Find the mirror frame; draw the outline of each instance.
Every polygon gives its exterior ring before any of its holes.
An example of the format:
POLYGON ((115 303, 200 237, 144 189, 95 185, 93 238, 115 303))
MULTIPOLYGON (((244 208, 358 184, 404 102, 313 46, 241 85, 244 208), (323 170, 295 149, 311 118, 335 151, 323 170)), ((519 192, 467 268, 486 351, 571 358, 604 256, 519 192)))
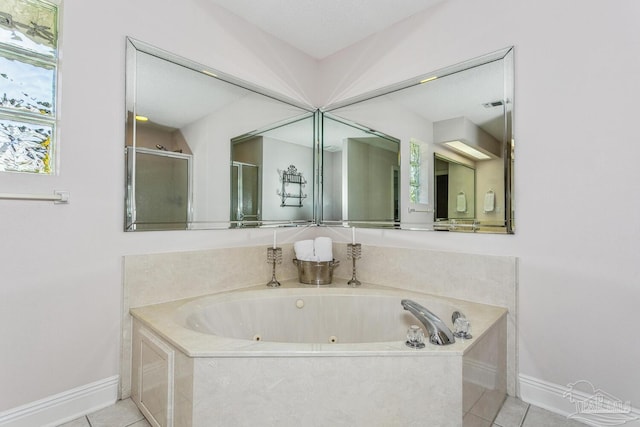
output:
MULTIPOLYGON (((504 216, 502 225, 479 225, 474 221, 468 224, 458 224, 454 222, 453 227, 446 227, 446 231, 477 232, 503 234, 515 234, 515 215, 513 191, 514 177, 514 159, 515 139, 513 127, 514 93, 515 89, 514 78, 514 46, 509 47, 450 66, 442 68, 390 85, 331 104, 321 109, 322 114, 326 113, 335 114, 339 119, 349 121, 335 112, 341 108, 355 106, 370 100, 423 84, 435 79, 444 77, 497 61, 503 61, 504 72, 503 111, 503 142, 502 146, 504 194, 504 216)), ((364 221, 330 221, 330 224, 322 220, 319 222, 326 225, 345 225, 369 228, 386 228, 433 231, 443 230, 442 223, 436 223, 434 208, 432 222, 423 224, 414 224, 402 221, 402 215, 399 222, 371 223, 364 221)), ((359 125, 372 132, 379 132, 365 126, 359 125)), ((324 190, 320 189, 321 195, 324 190)))
MULTIPOLYGON (((375 222, 341 220, 337 221, 324 221, 322 209, 323 205, 322 171, 323 147, 323 121, 325 112, 333 119, 349 121, 334 113, 339 109, 422 84, 426 80, 458 73, 481 65, 500 60, 504 60, 504 127, 503 144, 504 174, 504 224, 489 230, 478 229, 475 224, 458 226, 454 231, 487 232, 513 234, 515 230, 515 215, 513 191, 514 171, 513 167, 515 143, 513 128, 514 90, 514 50, 513 46, 488 54, 368 92, 316 109, 283 95, 171 53, 127 36, 126 45, 125 147, 131 146, 135 147, 136 84, 136 53, 140 52, 152 55, 219 80, 300 109, 302 114, 298 117, 293 117, 257 130, 250 131, 245 135, 256 135, 287 123, 302 120, 302 116, 313 116, 313 177, 309 180, 312 187, 312 218, 308 220, 276 221, 265 220, 257 224, 248 226, 259 227, 307 226, 311 225, 338 226, 354 226, 370 228, 418 230, 437 230, 434 210, 432 223, 413 224, 402 221, 402 213, 399 221, 375 222)), ((225 229, 238 228, 237 221, 226 220, 204 221, 196 224, 190 220, 185 229, 225 229)), ((130 190, 125 189, 125 231, 134 231, 136 226, 127 220, 131 215, 130 190)), ((354 127, 358 127, 374 134, 379 133, 387 137, 385 133, 351 122, 354 127)), ((135 186, 135 178, 133 182, 126 180, 125 187, 135 186)), ((130 167, 125 166, 126 171, 131 174, 130 167)), ((135 158, 131 167, 135 170, 135 158)), ((231 169, 231 158, 228 165, 231 169)))
MULTIPOLYGON (((208 66, 198 63, 130 37, 126 37, 125 121, 125 180, 124 231, 155 231, 209 229, 232 229, 244 227, 263 227, 308 225, 317 223, 316 209, 318 172, 317 161, 317 138, 318 128, 317 109, 278 93, 235 77, 208 66), (136 189, 135 172, 136 168, 135 151, 140 148, 136 144, 137 86, 137 53, 150 55, 212 78, 296 108, 300 110, 300 114, 274 122, 257 129, 252 129, 232 139, 259 135, 274 129, 312 117, 313 121, 310 136, 313 140, 312 154, 313 178, 309 183, 312 187, 311 191, 312 217, 304 220, 283 220, 235 221, 230 218, 200 221, 193 221, 193 181, 189 183, 189 207, 187 224, 171 228, 142 226, 135 221, 136 217, 135 197, 136 189), (130 151, 134 155, 126 155, 130 151)), ((230 157, 228 165, 231 169, 232 162, 230 157)), ((227 202, 231 204, 231 195, 227 202)))

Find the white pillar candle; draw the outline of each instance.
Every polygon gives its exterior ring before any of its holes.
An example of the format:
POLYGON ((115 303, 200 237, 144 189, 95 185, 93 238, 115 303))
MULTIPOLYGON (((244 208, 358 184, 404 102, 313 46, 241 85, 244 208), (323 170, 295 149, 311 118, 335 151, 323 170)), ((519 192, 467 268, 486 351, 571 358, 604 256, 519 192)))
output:
POLYGON ((355 227, 352 227, 352 244, 355 244, 356 243, 355 238, 355 227))
POLYGON ((276 230, 274 230, 273 235, 273 249, 276 249, 277 246, 276 245, 277 242, 276 237, 276 230))

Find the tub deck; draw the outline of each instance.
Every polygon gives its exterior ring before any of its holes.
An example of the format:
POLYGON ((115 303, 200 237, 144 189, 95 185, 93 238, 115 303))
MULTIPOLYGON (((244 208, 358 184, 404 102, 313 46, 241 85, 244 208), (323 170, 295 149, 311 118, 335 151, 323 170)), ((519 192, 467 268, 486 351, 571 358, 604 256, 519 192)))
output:
MULTIPOLYGON (((409 426, 413 425, 462 426, 467 413, 496 414, 506 395, 506 308, 499 307, 368 284, 355 288, 339 285, 310 286, 290 281, 275 289, 260 286, 132 309, 133 322, 133 341, 132 398, 153 425, 170 426, 253 425, 272 426, 365 426, 409 426), (407 298, 452 306, 466 314, 472 325, 473 340, 459 340, 449 346, 435 346, 428 343, 425 349, 417 350, 406 347, 403 335, 394 341, 360 343, 285 343, 223 337, 197 331, 185 324, 188 313, 215 300, 222 303, 250 298, 303 298, 317 296, 374 296, 407 298)), ((397 312, 404 312, 398 302, 397 312)))

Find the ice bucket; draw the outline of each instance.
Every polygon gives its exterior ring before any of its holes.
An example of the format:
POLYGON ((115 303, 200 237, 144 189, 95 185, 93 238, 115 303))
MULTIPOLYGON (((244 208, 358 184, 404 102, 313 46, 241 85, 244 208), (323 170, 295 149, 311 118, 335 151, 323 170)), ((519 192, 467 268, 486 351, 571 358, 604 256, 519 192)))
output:
POLYGON ((339 265, 339 261, 336 260, 319 262, 320 261, 302 261, 297 259, 293 259, 293 263, 297 266, 299 282, 306 284, 320 285, 331 284, 333 275, 333 269, 339 265))

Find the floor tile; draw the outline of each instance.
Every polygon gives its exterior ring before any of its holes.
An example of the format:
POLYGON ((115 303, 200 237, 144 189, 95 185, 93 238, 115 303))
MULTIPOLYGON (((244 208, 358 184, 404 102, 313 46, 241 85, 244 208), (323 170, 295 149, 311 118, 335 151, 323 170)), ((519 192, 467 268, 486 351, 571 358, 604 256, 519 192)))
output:
POLYGON ((468 413, 464 416, 463 421, 463 427, 491 427, 491 422, 470 413, 468 413))
POLYGON ((76 419, 66 423, 62 424, 57 427, 91 427, 86 417, 83 416, 83 417, 76 419))
POLYGON ((479 417, 492 422, 501 408, 505 399, 505 395, 503 391, 502 392, 495 390, 486 390, 478 401, 474 405, 469 412, 479 417))
POLYGON ((145 419, 138 421, 133 424, 127 427, 151 427, 151 424, 145 419))
POLYGON ((505 401, 495 420, 494 421, 495 425, 502 427, 520 427, 530 405, 518 399, 508 395, 505 401))
POLYGON ((88 417, 91 427, 126 427, 144 418, 143 416, 131 399, 127 399, 116 402, 116 404, 88 415, 88 417))
POLYGON ((535 406, 530 406, 523 423, 521 427, 583 427, 585 425, 574 420, 569 419, 565 416, 557 414, 535 406))

